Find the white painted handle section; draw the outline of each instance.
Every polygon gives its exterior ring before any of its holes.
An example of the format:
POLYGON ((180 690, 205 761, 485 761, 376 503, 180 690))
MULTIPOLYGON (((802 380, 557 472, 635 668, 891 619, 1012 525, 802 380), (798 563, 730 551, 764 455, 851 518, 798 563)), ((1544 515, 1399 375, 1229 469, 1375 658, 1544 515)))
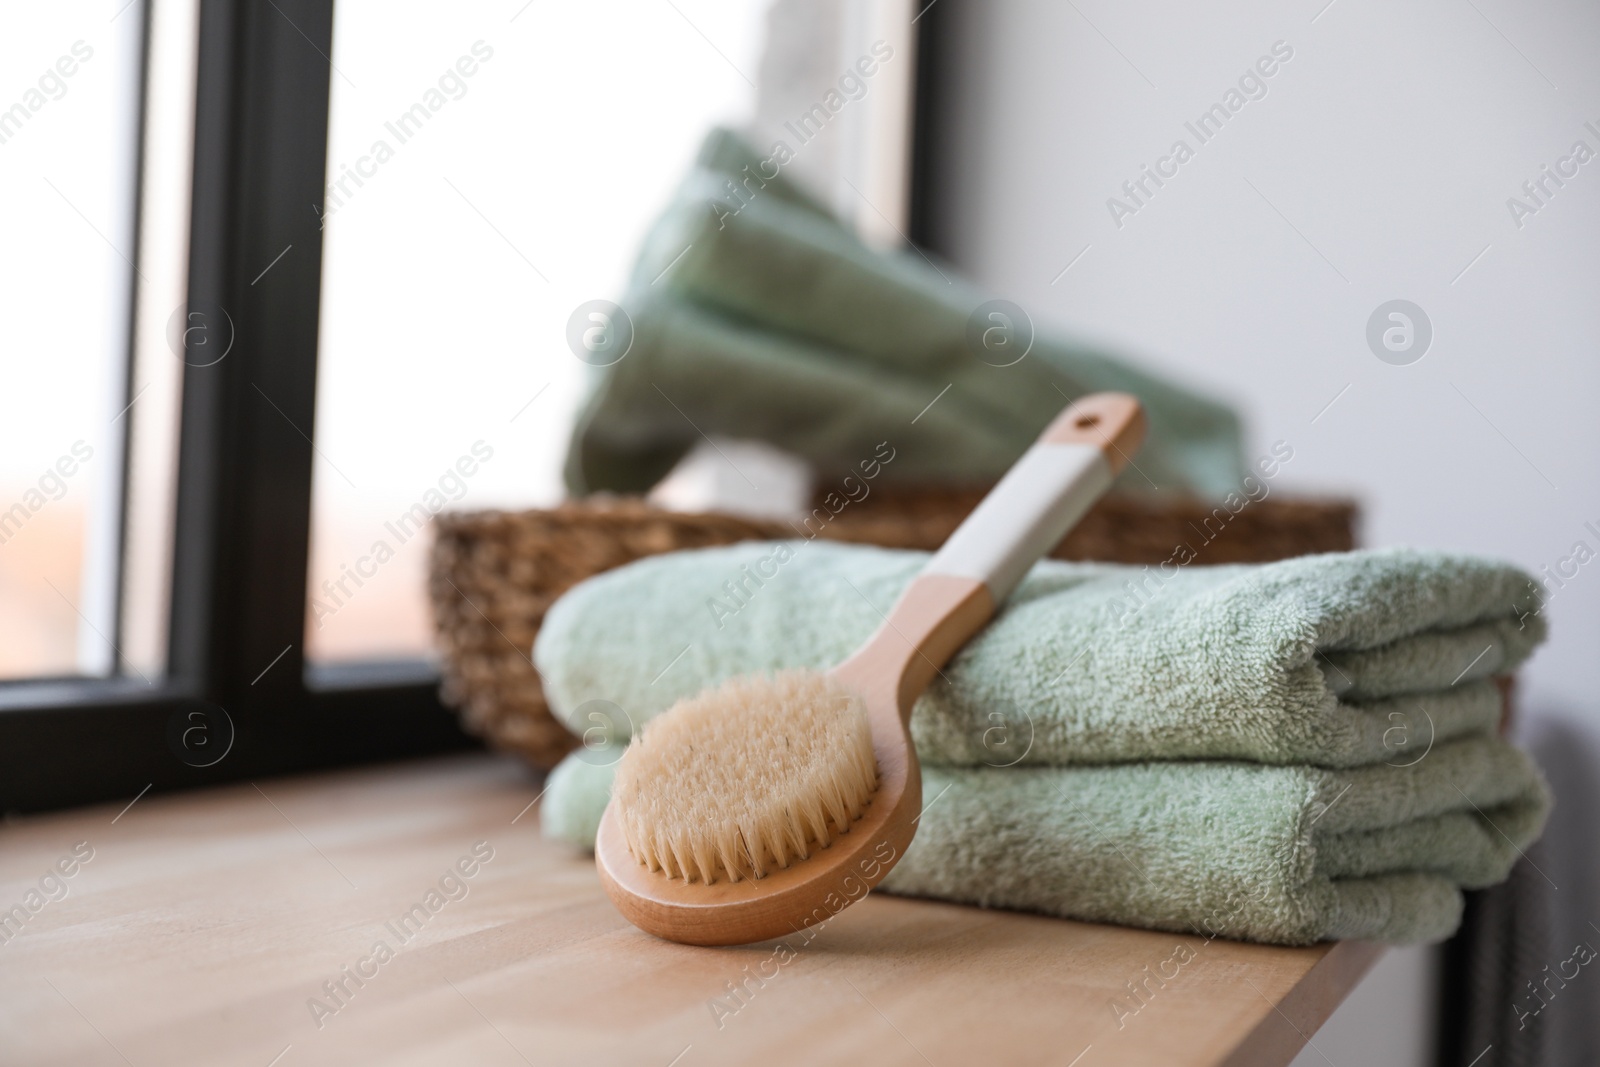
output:
POLYGON ((1039 442, 1031 446, 931 559, 922 573, 967 577, 985 582, 997 605, 1006 599, 1036 561, 1048 554, 1111 485, 1114 473, 1101 450, 1093 445, 1039 442))

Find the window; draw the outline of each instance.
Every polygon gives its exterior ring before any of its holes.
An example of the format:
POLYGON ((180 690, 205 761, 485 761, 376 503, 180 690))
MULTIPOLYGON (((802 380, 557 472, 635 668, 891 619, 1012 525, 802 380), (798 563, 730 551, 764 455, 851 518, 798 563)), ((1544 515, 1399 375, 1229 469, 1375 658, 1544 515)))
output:
POLYGON ((8 410, 5 478, 28 515, 26 524, 2 546, 6 579, 2 625, 38 629, 41 648, 5 670, 13 680, 0 686, 0 810, 29 810, 295 769, 436 750, 468 743, 440 707, 427 671, 356 670, 307 676, 303 652, 320 252, 318 218, 326 149, 332 4, 302 0, 273 2, 124 1, 8 17, 8 69, 41 72, 14 89, 27 115, 0 146, 0 177, 15 202, 37 207, 11 216, 27 243, 7 246, 11 349, 38 353, 3 365, 8 410), (15 571, 46 564, 62 599, 74 599, 75 623, 12 592, 15 571), (80 38, 93 54, 57 67, 80 38), (306 254, 275 259, 290 244, 306 254), (92 453, 71 451, 80 437, 92 453))
POLYGON ((529 507, 561 499, 560 463, 588 369, 562 343, 567 319, 581 303, 619 296, 639 240, 682 176, 709 126, 748 120, 753 110, 759 51, 764 4, 747 0, 685 0, 619 5, 533 5, 513 15, 429 4, 346 3, 336 6, 322 302, 306 648, 315 662, 429 654, 433 636, 424 591, 428 512, 443 503, 451 507, 529 507))
MULTIPOLYGON (((0 812, 36 810, 235 779, 471 745, 438 701, 421 577, 426 561, 419 509, 551 504, 585 365, 564 348, 565 322, 580 304, 619 293, 639 235, 668 197, 709 125, 740 121, 773 130, 793 105, 797 55, 823 65, 802 73, 826 85, 889 23, 909 40, 912 6, 887 0, 869 18, 843 4, 824 37, 794 34, 801 16, 789 0, 715 0, 455 9, 346 0, 109 0, 0 14, 0 56, 21 76, 0 95, 0 188, 13 206, 5 255, 0 450, 0 812), (362 561, 375 539, 405 540, 379 573, 362 561)), ((914 48, 904 66, 806 157, 816 188, 880 239, 897 240, 905 222, 906 145, 905 126, 914 48), (862 145, 900 146, 882 157, 862 145)))

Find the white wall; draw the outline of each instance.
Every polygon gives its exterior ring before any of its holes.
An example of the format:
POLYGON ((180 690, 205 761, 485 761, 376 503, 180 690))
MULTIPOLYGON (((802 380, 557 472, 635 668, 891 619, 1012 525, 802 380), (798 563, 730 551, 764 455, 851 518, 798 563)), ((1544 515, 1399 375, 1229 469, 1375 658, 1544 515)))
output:
MULTIPOLYGON (((1501 0, 1428 0, 1399 7, 1358 0, 1290 6, 1247 0, 1200 6, 1170 0, 1047 2, 944 0, 956 6, 961 62, 952 74, 959 111, 942 202, 950 255, 983 285, 1027 308, 1036 320, 1067 326, 1236 402, 1247 417, 1252 450, 1285 438, 1297 451, 1282 484, 1357 493, 1366 505, 1366 543, 1447 546, 1500 555, 1534 569, 1560 560, 1580 538, 1599 551, 1600 529, 1600 422, 1592 414, 1600 378, 1594 343, 1600 319, 1600 159, 1590 163, 1518 230, 1505 201, 1580 138, 1600 153, 1600 74, 1591 62, 1600 34, 1600 9, 1566 0, 1528 10, 1501 0), (1436 329, 1430 351, 1412 366, 1390 366, 1372 355, 1363 336, 1370 312, 1392 297, 1419 303, 1436 329), (1255 99, 1203 146, 1185 128, 1279 40, 1294 50, 1255 99), (1198 150, 1119 230, 1106 201, 1183 136, 1198 150)), ((1529 704, 1573 708, 1600 732, 1600 565, 1588 567, 1549 607, 1555 637, 1525 673, 1529 704)))
POLYGON ((1432 948, 1413 946, 1389 950, 1300 1052, 1289 1067, 1401 1067, 1425 1067, 1433 1062, 1433 1012, 1435 1008, 1435 972, 1438 964, 1437 953, 1432 948))
MULTIPOLYGON (((1393 6, 1366 0, 1215 4, 942 0, 954 25, 949 91, 957 112, 947 139, 960 153, 942 161, 937 243, 982 286, 1025 307, 1034 318, 1106 343, 1237 404, 1246 416, 1252 453, 1281 438, 1296 449, 1281 488, 1355 493, 1365 505, 1364 543, 1453 547, 1501 556, 1535 570, 1569 556, 1576 540, 1600 551, 1600 461, 1600 364, 1594 348, 1600 316, 1600 158, 1586 164, 1518 227, 1506 201, 1581 140, 1600 153, 1600 8, 1567 0, 1530 7, 1503 0, 1428 0, 1393 6), (1364 337, 1373 309, 1396 297, 1421 305, 1435 328, 1430 350, 1410 366, 1380 362, 1364 337), (1280 40, 1294 53, 1206 144, 1186 128, 1280 40), (1195 154, 1118 225, 1106 202, 1183 138, 1195 154)), ((1426 953, 1392 954, 1296 1063, 1425 1063, 1427 1022, 1426 953)), ((1523 673, 1522 706, 1530 716, 1571 716, 1592 744, 1600 743, 1600 562, 1585 566, 1548 606, 1553 638, 1523 673)))

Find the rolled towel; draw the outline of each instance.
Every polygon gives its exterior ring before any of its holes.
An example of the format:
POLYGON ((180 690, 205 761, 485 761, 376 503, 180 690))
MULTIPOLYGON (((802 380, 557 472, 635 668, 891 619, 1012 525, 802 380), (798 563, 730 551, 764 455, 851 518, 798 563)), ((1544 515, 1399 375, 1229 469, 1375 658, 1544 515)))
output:
POLYGON ((1054 336, 1009 311, 1010 334, 979 293, 914 252, 876 252, 734 134, 719 130, 709 136, 694 167, 646 239, 622 303, 632 324, 631 343, 618 361, 598 371, 569 446, 565 480, 574 496, 596 491, 645 492, 706 434, 760 439, 809 460, 824 483, 852 473, 892 423, 902 459, 884 472, 887 482, 980 483, 998 479, 1070 399, 1095 391, 1127 391, 1142 398, 1150 429, 1135 471, 1122 478, 1128 489, 1188 490, 1218 499, 1239 488, 1245 469, 1238 418, 1229 407, 1081 343, 1054 336), (1011 347, 990 353, 973 339, 998 326, 1011 347))
MULTIPOLYGON (((915 706, 912 731, 924 764, 999 767, 1207 758, 1338 768, 1413 761, 1452 739, 1494 732, 1503 703, 1492 677, 1515 669, 1545 635, 1535 584, 1517 568, 1461 554, 1394 549, 1303 557, 1266 565, 1135 567, 1050 561, 1037 564, 994 622, 955 657, 915 706)), ((589 579, 567 593, 546 615, 534 652, 550 707, 578 735, 599 728, 618 741, 682 697, 737 674, 790 667, 827 667, 841 660, 874 630, 926 558, 925 554, 817 541, 752 543, 652 557, 589 579)))
MULTIPOLYGON (((1542 827, 1550 803, 1538 772, 1523 753, 1494 737, 1477 737, 1441 744, 1415 764, 1339 770, 1212 761, 1059 768, 963 769, 924 766, 924 810, 915 840, 881 887, 892 893, 1198 934, 1284 944, 1355 938, 1401 943, 1440 940, 1456 930, 1462 910, 1461 890, 1500 882, 1542 827)), ((597 746, 574 753, 551 775, 540 816, 545 833, 591 849, 620 747, 597 746)))

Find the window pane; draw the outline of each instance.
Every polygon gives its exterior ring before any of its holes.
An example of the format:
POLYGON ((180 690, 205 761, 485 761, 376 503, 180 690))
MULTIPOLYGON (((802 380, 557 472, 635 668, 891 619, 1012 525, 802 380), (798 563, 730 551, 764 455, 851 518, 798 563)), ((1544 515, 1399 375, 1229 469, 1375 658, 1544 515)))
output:
POLYGON ((509 5, 496 11, 352 0, 336 6, 316 438, 317 447, 308 606, 308 652, 319 659, 426 654, 432 641, 424 588, 427 534, 415 534, 417 508, 539 505, 561 497, 560 463, 586 369, 565 346, 565 322, 580 303, 619 296, 640 235, 664 205, 710 125, 749 118, 765 4, 748 0, 509 5))
POLYGON ((5 296, 0 323, 0 568, 0 677, 107 673, 114 669, 121 485, 134 250, 135 168, 143 3, 108 0, 73 4, 8 4, 0 9, 0 69, 8 73, 0 89, 0 201, 7 205, 4 251, 0 256, 0 290, 5 296))

